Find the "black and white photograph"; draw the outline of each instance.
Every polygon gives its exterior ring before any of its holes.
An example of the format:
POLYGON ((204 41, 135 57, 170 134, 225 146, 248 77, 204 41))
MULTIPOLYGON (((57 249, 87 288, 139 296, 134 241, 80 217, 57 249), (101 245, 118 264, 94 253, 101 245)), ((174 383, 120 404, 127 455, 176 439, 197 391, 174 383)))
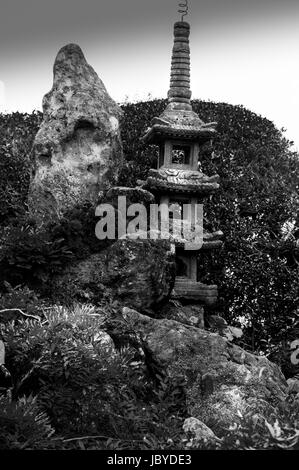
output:
POLYGON ((0 456, 52 455, 87 456, 96 454, 98 468, 200 468, 203 455, 232 455, 259 455, 257 451, 275 451, 276 456, 299 447, 299 0, 0 0, 0 456))

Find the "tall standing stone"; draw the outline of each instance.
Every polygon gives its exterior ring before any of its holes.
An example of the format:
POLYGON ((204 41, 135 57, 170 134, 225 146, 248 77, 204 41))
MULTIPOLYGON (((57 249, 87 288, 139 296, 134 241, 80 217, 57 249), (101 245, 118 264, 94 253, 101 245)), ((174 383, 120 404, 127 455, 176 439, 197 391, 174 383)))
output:
POLYGON ((118 105, 109 96, 104 85, 92 67, 87 63, 80 47, 74 44, 68 44, 59 51, 54 64, 54 78, 52 90, 43 97, 43 120, 34 142, 33 150, 35 158, 35 173, 32 179, 29 192, 29 210, 33 218, 40 224, 49 220, 56 220, 73 208, 80 206, 86 202, 96 203, 99 191, 104 190, 116 183, 119 169, 122 163, 123 157, 119 126, 119 122, 122 112, 118 105))

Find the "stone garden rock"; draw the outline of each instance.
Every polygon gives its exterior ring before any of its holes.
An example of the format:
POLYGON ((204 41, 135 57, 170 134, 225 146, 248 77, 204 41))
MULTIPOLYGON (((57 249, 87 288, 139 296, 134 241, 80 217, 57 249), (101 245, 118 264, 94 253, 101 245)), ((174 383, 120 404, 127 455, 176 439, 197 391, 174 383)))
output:
POLYGON ((299 379, 297 378, 290 378, 287 380, 288 386, 288 394, 295 394, 299 396, 299 379))
POLYGON ((246 412, 264 412, 285 399, 287 390, 287 383, 278 366, 262 356, 256 356, 231 343, 228 339, 215 333, 183 324, 173 320, 151 318, 133 310, 125 309, 124 316, 129 328, 138 333, 152 357, 174 377, 184 376, 186 381, 186 391, 189 411, 190 415, 206 424, 218 437, 228 427, 239 420, 246 412))
POLYGON ((33 218, 40 224, 49 220, 58 219, 65 213, 75 207, 80 206, 87 202, 96 204, 99 191, 107 189, 116 182, 123 158, 119 127, 119 119, 122 114, 121 110, 108 94, 103 83, 91 66, 87 63, 80 47, 74 44, 69 44, 59 51, 54 64, 54 78, 52 90, 43 97, 43 121, 35 139, 33 149, 36 163, 35 174, 31 182, 29 194, 29 209, 33 218))
POLYGON ((189 442, 189 446, 193 448, 196 447, 196 444, 204 443, 209 444, 214 444, 219 440, 212 430, 201 421, 193 417, 191 417, 184 420, 183 429, 186 434, 192 436, 189 442))
POLYGON ((103 330, 98 330, 95 334, 93 340, 96 349, 100 351, 110 352, 110 355, 116 355, 116 351, 114 343, 111 337, 110 337, 108 333, 103 330))
POLYGON ((107 249, 67 268, 63 274, 55 278, 52 282, 52 292, 59 298, 71 298, 80 300, 97 301, 107 298, 117 301, 126 306, 138 309, 143 312, 147 312, 153 315, 156 308, 168 300, 174 283, 175 275, 175 265, 174 254, 169 240, 153 240, 149 239, 141 240, 122 239, 117 241, 107 249))

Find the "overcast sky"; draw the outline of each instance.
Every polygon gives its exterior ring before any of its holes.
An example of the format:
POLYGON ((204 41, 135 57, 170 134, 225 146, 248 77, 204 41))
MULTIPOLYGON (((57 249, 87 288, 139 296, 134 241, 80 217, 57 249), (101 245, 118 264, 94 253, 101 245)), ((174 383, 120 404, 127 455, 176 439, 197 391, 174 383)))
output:
MULTIPOLYGON (((89 62, 104 82, 111 96, 117 101, 146 99, 149 93, 154 97, 166 97, 169 84, 169 78, 173 23, 180 18, 177 12, 178 0, 1 0, 0 8, 0 111, 30 111, 41 108, 42 97, 52 87, 52 69, 55 56, 60 48, 70 42, 79 44, 89 62)), ((189 0, 190 15, 186 18, 191 25, 191 82, 193 98, 241 104, 271 120, 280 128, 287 128, 287 135, 299 149, 299 127, 297 123, 299 106, 299 0, 189 0)))

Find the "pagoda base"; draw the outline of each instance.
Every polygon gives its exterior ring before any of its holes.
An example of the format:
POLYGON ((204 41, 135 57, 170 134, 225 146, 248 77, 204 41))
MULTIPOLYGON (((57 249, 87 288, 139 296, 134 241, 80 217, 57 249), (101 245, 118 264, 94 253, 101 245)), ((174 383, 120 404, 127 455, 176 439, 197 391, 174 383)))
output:
POLYGON ((208 306, 216 304, 218 293, 218 289, 217 285, 206 285, 200 282, 197 282, 191 279, 184 277, 176 277, 174 288, 171 295, 171 298, 176 299, 181 299, 199 301, 208 306))

